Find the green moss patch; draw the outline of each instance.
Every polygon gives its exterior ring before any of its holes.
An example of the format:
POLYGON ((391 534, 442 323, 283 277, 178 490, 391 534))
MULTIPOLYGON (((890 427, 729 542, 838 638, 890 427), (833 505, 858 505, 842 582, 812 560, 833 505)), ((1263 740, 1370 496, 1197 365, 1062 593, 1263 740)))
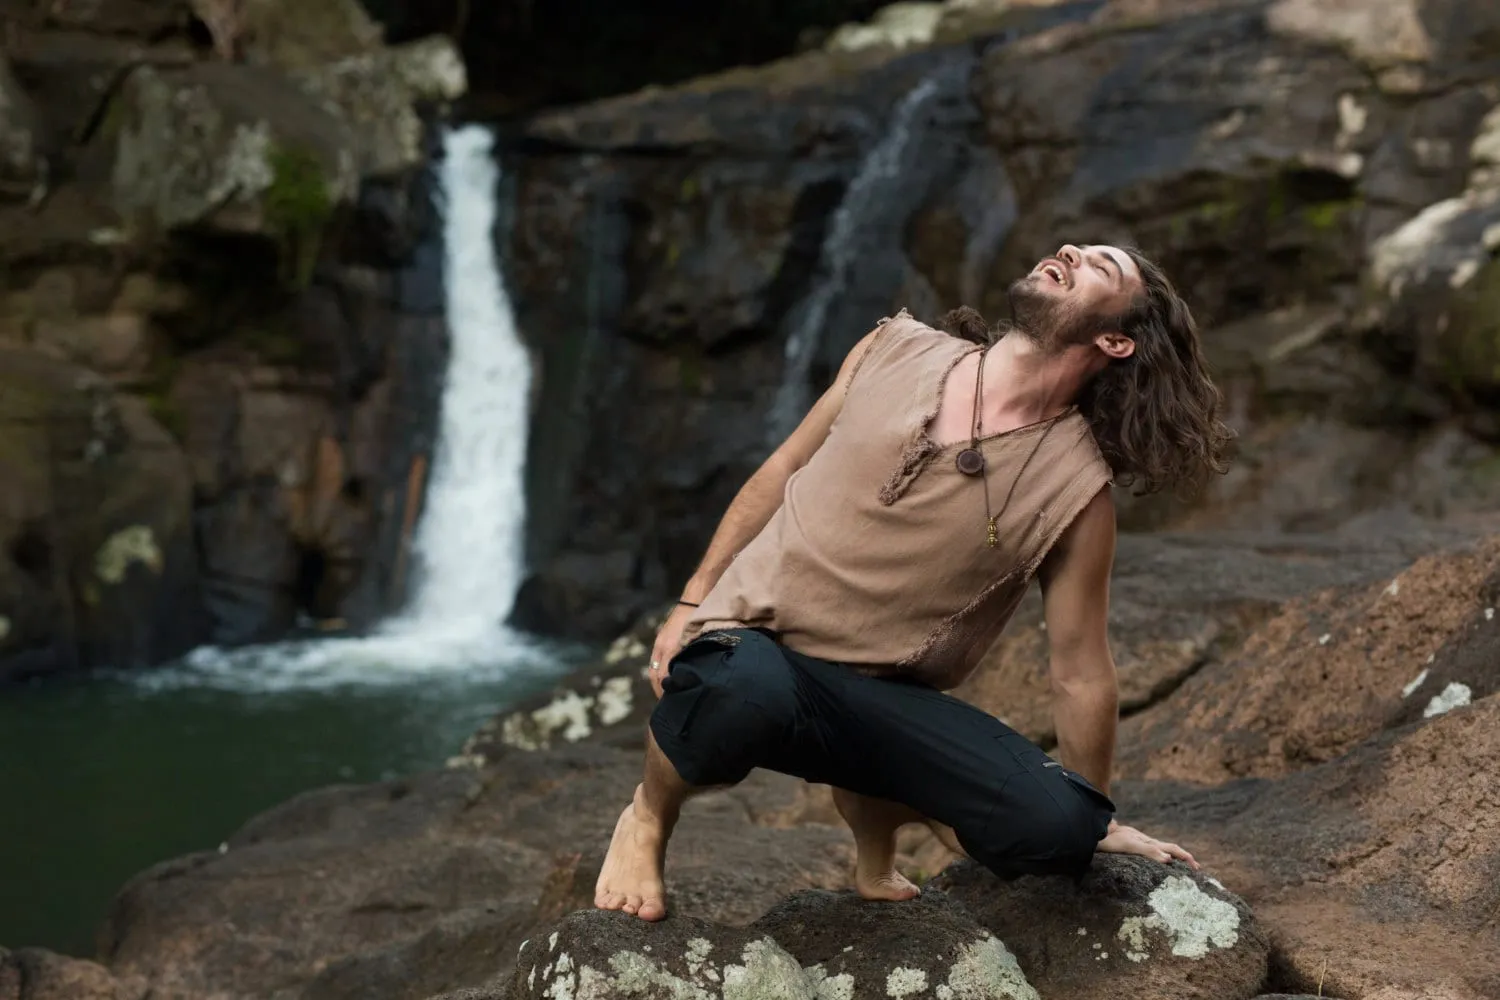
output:
POLYGON ((1439 336, 1438 372, 1450 389, 1467 398, 1477 394, 1492 397, 1500 393, 1500 259, 1492 259, 1455 295, 1451 317, 1447 327, 1439 336))
POLYGON ((321 158, 313 150, 287 145, 274 145, 268 156, 273 175, 272 183, 263 196, 263 210, 267 229, 278 242, 281 253, 283 278, 293 288, 303 288, 309 283, 322 245, 324 231, 334 213, 334 204, 321 158))

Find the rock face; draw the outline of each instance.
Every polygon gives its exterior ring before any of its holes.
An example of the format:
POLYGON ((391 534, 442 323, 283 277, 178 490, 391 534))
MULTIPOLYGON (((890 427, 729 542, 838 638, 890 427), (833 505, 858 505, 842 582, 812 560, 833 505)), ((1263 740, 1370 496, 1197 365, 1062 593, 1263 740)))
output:
POLYGON ((1495 608, 1500 602, 1500 551, 1491 539, 1471 550, 1428 557, 1384 582, 1326 592, 1291 603, 1251 632, 1234 655, 1209 665, 1189 679, 1173 698, 1127 721, 1121 734, 1120 771, 1123 775, 1212 783, 1237 777, 1274 776, 1338 757, 1381 730, 1479 700, 1500 690, 1500 658, 1489 655, 1500 635, 1495 608))
POLYGON ((149 993, 148 985, 142 980, 121 980, 96 963, 58 956, 39 949, 23 949, 12 952, 0 947, 0 1000, 145 1000, 149 993))
POLYGON ((0 409, 0 493, 0 678, 92 665, 128 666, 156 662, 198 642, 230 643, 283 636, 301 618, 365 623, 402 598, 399 550, 414 473, 430 453, 438 383, 446 350, 429 179, 414 173, 429 157, 420 107, 461 95, 465 70, 452 45, 432 38, 390 48, 355 0, 306 6, 271 0, 205 2, 12 5, 0 13, 8 44, 0 75, 0 344, 7 358, 0 409), (205 27, 213 49, 196 47, 205 27))
POLYGON ((193 555, 191 480, 180 448, 137 400, 118 397, 99 376, 24 348, 0 346, 0 619, 0 677, 56 662, 149 663, 181 652, 195 632, 196 567, 193 555))
MULTIPOLYGON (((1265 979, 1266 945, 1243 903, 1211 884, 1148 862, 1107 863, 1068 899, 1028 899, 1040 909, 1000 918, 1013 932, 1003 939, 993 934, 972 904, 984 902, 990 915, 1002 908, 989 903, 999 883, 986 874, 959 871, 906 904, 869 903, 852 894, 812 890, 790 896, 745 930, 686 917, 651 926, 620 914, 586 911, 573 914, 521 945, 510 990, 479 993, 514 1000, 562 996, 609 998, 644 995, 802 1000, 866 1000, 929 996, 953 1000, 1030 1000, 1097 996, 1102 988, 1121 998, 1182 997, 1249 998, 1265 979), (1074 925, 1112 921, 1104 945, 1074 925), (1030 958, 1025 972, 1016 955, 1023 952, 1030 958)), ((1055 887, 1061 880, 1035 880, 1055 887)))
POLYGON ((1127 525, 1326 530, 1368 511, 1399 505, 1438 515, 1494 504, 1490 272, 1500 59, 1487 5, 1457 0, 1350 0, 1325 19, 1323 5, 1295 2, 1161 4, 1121 2, 975 11, 964 44, 947 46, 943 30, 887 32, 878 25, 917 25, 920 5, 906 5, 867 29, 886 39, 535 117, 509 163, 518 185, 511 249, 524 329, 540 347, 542 412, 571 414, 535 429, 532 449, 551 460, 531 473, 535 573, 519 610, 529 626, 612 637, 690 572, 730 497, 786 429, 784 411, 822 389, 844 352, 881 317, 904 305, 929 320, 963 301, 1003 316, 1008 281, 1064 239, 1137 243, 1166 267, 1194 307, 1244 446, 1242 461, 1197 507, 1120 499, 1127 525))
POLYGON ((1344 757, 1280 779, 1195 789, 1159 784, 1131 784, 1120 793, 1135 816, 1200 845, 1199 857, 1220 868, 1223 881, 1251 899, 1273 939, 1273 977, 1279 986, 1309 991, 1322 984, 1325 996, 1416 997, 1422 994, 1474 1000, 1493 995, 1500 982, 1500 939, 1485 915, 1495 907, 1495 883, 1488 876, 1499 840, 1490 810, 1475 807, 1495 794, 1496 779, 1486 762, 1500 700, 1491 698, 1389 731, 1344 757))

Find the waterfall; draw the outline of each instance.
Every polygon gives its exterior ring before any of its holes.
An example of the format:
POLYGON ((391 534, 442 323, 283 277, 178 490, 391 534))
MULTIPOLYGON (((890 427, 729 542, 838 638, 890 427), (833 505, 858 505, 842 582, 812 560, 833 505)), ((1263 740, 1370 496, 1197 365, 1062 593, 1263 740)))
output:
POLYGON ((903 180, 917 116, 943 91, 937 79, 928 77, 906 94, 894 110, 887 130, 861 163, 835 212, 821 251, 815 288, 794 313, 794 323, 786 341, 784 374, 769 416, 769 445, 777 446, 797 427, 813 401, 809 379, 832 305, 849 287, 850 275, 860 251, 877 231, 888 227, 891 214, 909 201, 896 195, 903 180))
POLYGON ((439 439, 425 511, 416 533, 417 585, 414 601, 398 625, 414 632, 482 634, 508 616, 523 573, 524 473, 531 375, 529 355, 517 330, 513 308, 504 288, 493 239, 499 174, 492 152, 493 137, 487 129, 471 125, 448 135, 440 179, 445 198, 445 287, 451 354, 442 398, 439 439))
POLYGON ((481 126, 468 126, 447 133, 440 173, 444 225, 446 310, 450 335, 450 357, 442 394, 439 435, 423 512, 414 536, 414 591, 407 607, 366 637, 283 642, 231 650, 207 646, 187 656, 183 669, 143 673, 142 684, 159 687, 211 684, 255 691, 348 684, 410 683, 414 676, 506 677, 538 669, 545 655, 536 641, 505 626, 523 573, 524 473, 531 377, 529 353, 520 338, 493 242, 499 172, 493 157, 493 133, 481 126))

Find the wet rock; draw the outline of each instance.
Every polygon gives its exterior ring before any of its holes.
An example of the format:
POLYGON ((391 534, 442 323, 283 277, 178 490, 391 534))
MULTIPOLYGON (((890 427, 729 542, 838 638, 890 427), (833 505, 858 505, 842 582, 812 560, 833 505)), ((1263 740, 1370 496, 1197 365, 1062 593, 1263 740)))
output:
POLYGON ((1408 723, 1427 711, 1437 714, 1500 690, 1500 660, 1494 654, 1500 631, 1494 608, 1500 596, 1500 540, 1490 538, 1467 548, 1426 557, 1399 573, 1370 584, 1336 588, 1292 602, 1250 631, 1236 651, 1196 672, 1168 701, 1123 722, 1116 771, 1125 776, 1215 782, 1237 777, 1278 775, 1339 756, 1383 729, 1408 723))
POLYGON ((10 951, 0 946, 0 1000, 144 1000, 150 993, 147 983, 137 978, 118 978, 103 967, 93 962, 62 956, 40 949, 28 948, 10 951))
POLYGON ((1105 991, 1119 997, 1249 998, 1261 988, 1267 969, 1268 939, 1245 902, 1204 874, 1177 863, 1170 866, 1139 858, 1101 854, 1081 879, 1025 877, 1004 883, 970 861, 955 864, 931 883, 971 911, 980 923, 1007 944, 1038 993, 1049 1000, 1094 997, 1105 991))

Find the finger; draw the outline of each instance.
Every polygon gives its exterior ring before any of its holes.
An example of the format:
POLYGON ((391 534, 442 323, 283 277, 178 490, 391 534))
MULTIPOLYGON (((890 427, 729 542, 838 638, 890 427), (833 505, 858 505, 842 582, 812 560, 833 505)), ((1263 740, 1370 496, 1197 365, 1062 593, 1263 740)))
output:
POLYGON ((1187 863, 1195 869, 1199 869, 1201 867, 1190 853, 1178 845, 1170 843, 1162 844, 1163 849, 1172 856, 1187 863))

